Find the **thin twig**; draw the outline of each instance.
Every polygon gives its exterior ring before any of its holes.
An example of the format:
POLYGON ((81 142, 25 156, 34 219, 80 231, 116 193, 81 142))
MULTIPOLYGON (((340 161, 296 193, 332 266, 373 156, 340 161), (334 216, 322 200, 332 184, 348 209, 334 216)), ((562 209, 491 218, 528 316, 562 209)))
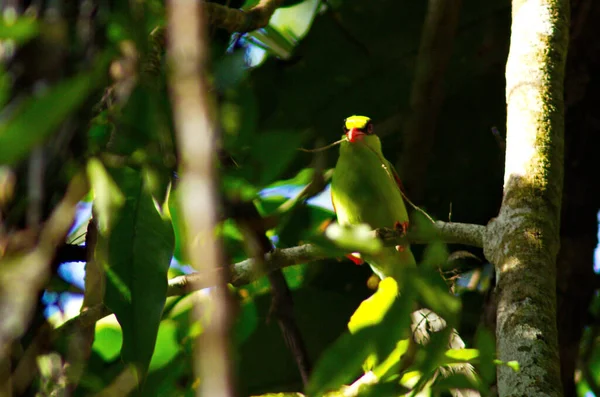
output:
MULTIPOLYGON (((267 277, 271 287, 272 299, 270 312, 278 322, 286 344, 294 356, 304 385, 307 386, 311 367, 304 341, 294 317, 294 305, 291 291, 281 269, 276 269, 267 273, 267 277)), ((234 218, 244 236, 249 253, 256 263, 258 272, 264 265, 264 256, 274 248, 266 233, 260 214, 253 203, 239 203, 234 208, 234 218)))
POLYGON ((312 153, 324 151, 329 149, 347 140, 347 138, 343 138, 323 147, 312 149, 298 148, 298 150, 305 152, 312 153))

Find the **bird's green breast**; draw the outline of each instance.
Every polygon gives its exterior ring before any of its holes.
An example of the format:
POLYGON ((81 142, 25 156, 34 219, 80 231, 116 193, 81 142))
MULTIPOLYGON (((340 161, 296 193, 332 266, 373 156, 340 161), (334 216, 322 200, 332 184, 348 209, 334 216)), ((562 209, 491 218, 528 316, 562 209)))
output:
POLYGON ((393 227, 396 222, 406 222, 408 218, 400 190, 393 177, 387 161, 374 150, 369 149, 364 142, 349 143, 343 142, 340 149, 340 155, 335 170, 332 182, 332 198, 340 224, 347 224, 368 223, 372 228, 393 227))

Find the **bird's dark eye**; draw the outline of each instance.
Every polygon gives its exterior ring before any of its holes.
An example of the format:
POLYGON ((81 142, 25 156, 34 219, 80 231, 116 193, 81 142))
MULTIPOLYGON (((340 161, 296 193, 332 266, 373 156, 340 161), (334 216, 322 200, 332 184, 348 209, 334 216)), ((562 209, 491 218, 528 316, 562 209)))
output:
POLYGON ((343 121, 343 125, 342 128, 344 133, 346 133, 348 130, 346 126, 346 120, 348 119, 344 119, 343 121))
POLYGON ((370 121, 367 125, 366 129, 366 133, 368 134, 372 134, 374 130, 373 124, 370 121))

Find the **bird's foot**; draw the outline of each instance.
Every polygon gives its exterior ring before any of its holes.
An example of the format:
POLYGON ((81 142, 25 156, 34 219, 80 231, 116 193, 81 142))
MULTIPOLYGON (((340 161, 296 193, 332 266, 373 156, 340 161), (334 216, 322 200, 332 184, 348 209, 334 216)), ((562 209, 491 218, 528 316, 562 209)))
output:
POLYGON ((400 222, 401 221, 396 221, 394 225, 394 229, 397 231, 401 231, 401 235, 403 236, 407 234, 409 223, 408 221, 400 222))
MULTIPOLYGON (((394 229, 399 232, 400 230, 401 236, 405 236, 406 235, 408 230, 409 222, 407 221, 404 222, 396 221, 394 225, 394 229)), ((406 249, 404 245, 396 245, 395 247, 398 252, 402 252, 406 249)))

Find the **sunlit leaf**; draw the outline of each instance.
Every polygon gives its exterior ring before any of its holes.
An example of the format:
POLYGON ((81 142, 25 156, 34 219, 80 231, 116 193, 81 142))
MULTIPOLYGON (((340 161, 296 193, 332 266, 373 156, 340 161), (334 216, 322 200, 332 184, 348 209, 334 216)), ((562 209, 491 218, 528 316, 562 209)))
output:
POLYGON ((503 365, 508 367, 512 369, 513 371, 518 372, 520 371, 520 363, 519 365, 518 361, 511 361, 505 362, 497 359, 493 362, 497 365, 503 365))
POLYGON ((17 44, 21 44, 36 36, 39 32, 39 25, 38 21, 30 17, 26 17, 8 16, 8 12, 1 16, 0 17, 0 40, 14 40, 17 44))
POLYGON ((353 226, 344 226, 334 223, 327 228, 325 232, 326 237, 335 243, 341 248, 351 251, 355 251, 372 254, 378 253, 382 246, 381 241, 374 236, 371 228, 365 224, 353 226))
POLYGON ((471 362, 477 359, 479 359, 480 355, 479 350, 475 349, 450 349, 445 352, 445 356, 452 362, 471 362))
POLYGON ((398 369, 402 359, 403 355, 407 352, 409 345, 409 339, 402 339, 398 341, 398 342, 394 350, 378 365, 373 369, 374 374, 382 379, 388 376, 396 376, 398 373, 398 369))
POLYGON ((107 319, 98 322, 96 326, 94 340, 92 349, 100 355, 103 359, 105 361, 109 362, 114 360, 118 357, 122 345, 123 337, 120 325, 115 320, 112 316, 107 319))
POLYGON ((149 371, 154 371, 166 366, 169 362, 175 358, 180 351, 180 346, 176 339, 177 325, 173 320, 168 319, 161 321, 157 334, 155 348, 149 366, 149 371))
POLYGON ((113 180, 104 167, 101 161, 96 158, 92 158, 88 161, 87 168, 87 174, 93 189, 95 199, 94 202, 96 218, 100 232, 105 233, 110 229, 115 215, 120 207, 124 204, 125 198, 113 180))
POLYGON ((186 245, 186 235, 185 233, 186 229, 183 221, 182 212, 179 204, 178 193, 178 189, 172 189, 169 195, 168 202, 168 206, 175 237, 174 254, 175 259, 182 263, 187 263, 187 258, 185 249, 186 245))
POLYGON ((355 333, 368 326, 372 326, 380 323, 398 295, 398 285, 394 279, 387 277, 379 283, 377 291, 370 297, 361 303, 361 304, 352 316, 348 324, 348 327, 351 333, 355 333))

